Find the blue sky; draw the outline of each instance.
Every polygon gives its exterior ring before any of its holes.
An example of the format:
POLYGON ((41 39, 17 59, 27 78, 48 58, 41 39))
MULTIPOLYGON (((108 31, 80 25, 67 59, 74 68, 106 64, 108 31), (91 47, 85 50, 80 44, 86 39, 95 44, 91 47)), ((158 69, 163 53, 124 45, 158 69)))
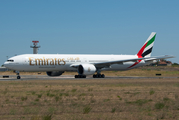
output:
POLYGON ((41 47, 39 50, 39 54, 57 54, 55 53, 64 54, 136 54, 142 46, 152 31, 153 32, 157 32, 156 40, 154 46, 152 56, 165 55, 173 55, 177 57, 169 60, 179 63, 179 41, 178 37, 179 33, 179 0, 173 0, 172 1, 166 0, 95 0, 43 0, 0 0, 0 39, 1 43, 0 52, 1 57, 0 62, 1 66, 7 58, 15 55, 24 54, 31 54, 33 50, 29 47, 32 45, 32 40, 39 40, 41 47))

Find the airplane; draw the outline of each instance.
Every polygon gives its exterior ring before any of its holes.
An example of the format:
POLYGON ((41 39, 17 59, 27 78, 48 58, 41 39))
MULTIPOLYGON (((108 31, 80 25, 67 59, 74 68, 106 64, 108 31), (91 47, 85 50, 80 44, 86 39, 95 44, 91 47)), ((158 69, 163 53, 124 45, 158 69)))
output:
POLYGON ((151 34, 136 55, 98 55, 92 54, 94 55, 80 54, 25 54, 12 57, 7 60, 4 64, 5 67, 9 69, 14 70, 17 74, 17 79, 21 79, 20 75, 20 71, 35 72, 40 72, 44 71, 46 72, 48 76, 58 76, 62 75, 65 71, 74 71, 78 73, 78 75, 73 76, 76 78, 86 78, 87 75, 93 75, 93 78, 103 78, 106 76, 103 74, 101 74, 101 71, 119 71, 128 70, 147 65, 151 64, 154 60, 173 58, 175 56, 170 56, 168 55, 152 57, 151 56, 152 51, 156 35, 156 32, 152 32, 151 34))

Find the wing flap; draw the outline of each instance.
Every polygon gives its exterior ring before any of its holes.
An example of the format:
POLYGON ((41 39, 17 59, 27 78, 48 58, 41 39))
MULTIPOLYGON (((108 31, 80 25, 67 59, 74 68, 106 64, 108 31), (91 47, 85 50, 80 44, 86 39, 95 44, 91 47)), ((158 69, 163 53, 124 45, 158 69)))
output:
POLYGON ((150 57, 146 58, 145 61, 147 61, 158 60, 162 59, 175 58, 175 56, 168 55, 162 56, 150 57))

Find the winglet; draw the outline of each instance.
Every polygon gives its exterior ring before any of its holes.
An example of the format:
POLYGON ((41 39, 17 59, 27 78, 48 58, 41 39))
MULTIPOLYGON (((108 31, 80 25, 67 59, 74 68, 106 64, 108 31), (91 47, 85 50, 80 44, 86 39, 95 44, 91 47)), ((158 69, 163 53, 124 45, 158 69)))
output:
POLYGON ((139 58, 144 57, 150 57, 151 55, 152 50, 154 43, 155 38, 156 36, 156 32, 152 32, 151 34, 146 41, 142 47, 139 51, 137 55, 139 58))

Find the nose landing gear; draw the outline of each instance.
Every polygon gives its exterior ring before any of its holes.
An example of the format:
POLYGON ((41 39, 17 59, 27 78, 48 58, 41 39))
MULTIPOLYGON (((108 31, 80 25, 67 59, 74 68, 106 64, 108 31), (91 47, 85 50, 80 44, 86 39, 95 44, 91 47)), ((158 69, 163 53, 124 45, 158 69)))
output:
POLYGON ((17 79, 21 79, 21 77, 19 76, 17 76, 17 79))
POLYGON ((17 76, 17 79, 21 79, 20 74, 20 72, 19 71, 15 71, 17 76))

